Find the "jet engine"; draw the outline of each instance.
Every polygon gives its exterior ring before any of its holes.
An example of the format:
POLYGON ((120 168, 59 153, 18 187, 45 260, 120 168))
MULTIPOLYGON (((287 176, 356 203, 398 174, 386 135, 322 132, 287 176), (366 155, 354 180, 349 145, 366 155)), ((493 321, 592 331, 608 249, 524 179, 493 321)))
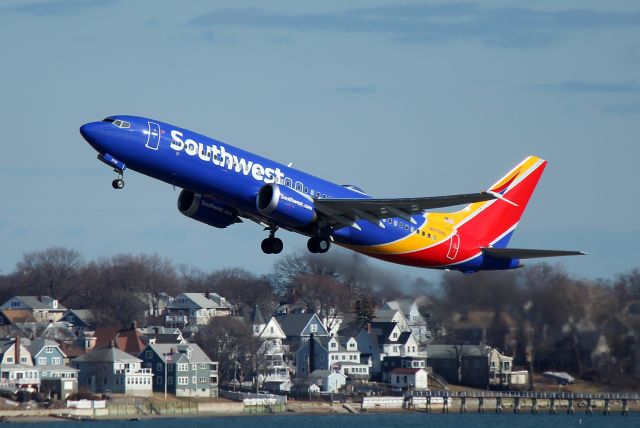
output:
POLYGON ((256 201, 257 210, 262 214, 277 221, 296 227, 306 226, 314 222, 317 218, 313 200, 310 196, 301 193, 288 187, 273 183, 269 183, 260 188, 256 201))
POLYGON ((242 221, 238 216, 237 210, 230 206, 210 199, 205 196, 186 190, 182 190, 179 195, 177 205, 180 212, 184 215, 198 221, 217 228, 225 228, 235 223, 241 223, 242 221))

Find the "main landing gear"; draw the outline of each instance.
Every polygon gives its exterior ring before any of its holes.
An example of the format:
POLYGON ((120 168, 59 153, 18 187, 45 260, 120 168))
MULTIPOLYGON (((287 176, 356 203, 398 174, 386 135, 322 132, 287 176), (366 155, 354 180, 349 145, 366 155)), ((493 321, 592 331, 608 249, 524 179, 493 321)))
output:
POLYGON ((313 237, 308 240, 307 245, 309 251, 313 253, 326 253, 330 247, 330 243, 328 239, 321 237, 313 237))
POLYGON ((266 229, 270 231, 269 237, 262 241, 261 246, 262 251, 266 254, 279 254, 283 249, 283 243, 281 239, 274 237, 275 233, 278 228, 277 226, 273 226, 273 227, 266 229))

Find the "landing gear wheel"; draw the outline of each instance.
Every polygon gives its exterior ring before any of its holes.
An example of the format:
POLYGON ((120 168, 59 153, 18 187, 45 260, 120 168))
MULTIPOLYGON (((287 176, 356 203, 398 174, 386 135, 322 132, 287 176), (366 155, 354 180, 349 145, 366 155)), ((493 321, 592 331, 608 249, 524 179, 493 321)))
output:
POLYGON ((266 254, 271 254, 270 238, 265 238, 261 243, 261 247, 262 251, 266 254))
POLYGON ((283 243, 281 239, 277 238, 272 238, 271 241, 271 248, 272 254, 279 254, 283 249, 283 243))
POLYGON ((119 178, 112 181, 112 187, 115 189, 119 189, 117 190, 124 188, 125 184, 124 180, 120 178, 119 178))
POLYGON ((283 241, 278 238, 267 238, 262 241, 261 246, 262 251, 266 254, 279 254, 283 249, 283 241))
POLYGON ((313 237, 308 240, 307 245, 309 251, 313 253, 326 253, 330 247, 330 243, 326 238, 313 237))

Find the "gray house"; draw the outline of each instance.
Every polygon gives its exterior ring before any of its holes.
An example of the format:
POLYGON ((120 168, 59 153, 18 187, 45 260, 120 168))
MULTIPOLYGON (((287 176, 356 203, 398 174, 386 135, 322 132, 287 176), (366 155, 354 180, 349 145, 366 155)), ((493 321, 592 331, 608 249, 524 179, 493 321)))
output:
POLYGON ((502 354, 497 349, 484 345, 427 345, 429 356, 428 362, 434 372, 441 376, 449 383, 471 386, 484 389, 489 387, 502 388, 514 388, 523 387, 528 383, 527 371, 513 371, 513 358, 502 354))
POLYGON ((62 399, 66 399, 70 395, 76 393, 78 389, 78 369, 73 368, 65 365, 66 356, 57 342, 50 340, 42 338, 29 341, 25 340, 25 344, 30 353, 34 365, 40 372, 40 377, 41 383, 40 392, 62 399))
POLYGON ((79 379, 79 390, 88 390, 94 393, 119 393, 136 396, 152 396, 152 374, 150 369, 141 367, 141 360, 129 354, 114 347, 107 348, 95 349, 73 360, 73 365, 80 370, 79 379))
POLYGON ((180 344, 167 344, 155 343, 147 346, 140 355, 144 366, 153 373, 154 379, 153 388, 154 392, 164 392, 166 387, 166 392, 181 397, 218 397, 218 380, 217 363, 212 361, 197 344, 190 343, 180 344))

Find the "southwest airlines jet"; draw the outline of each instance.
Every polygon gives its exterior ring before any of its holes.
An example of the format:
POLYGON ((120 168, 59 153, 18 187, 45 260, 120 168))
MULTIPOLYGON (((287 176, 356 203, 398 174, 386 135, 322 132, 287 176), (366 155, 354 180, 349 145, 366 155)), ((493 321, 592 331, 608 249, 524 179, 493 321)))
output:
POLYGON ((177 203, 179 211, 186 216, 215 228, 226 228, 247 218, 261 225, 270 233, 260 246, 265 253, 276 254, 283 250, 283 242, 274 235, 281 228, 308 236, 308 250, 314 253, 325 253, 333 243, 372 257, 395 263, 420 267, 462 271, 468 273, 484 270, 511 269, 521 267, 521 259, 584 254, 577 251, 538 250, 507 248, 509 241, 538 182, 546 165, 545 160, 532 156, 525 159, 486 191, 477 193, 429 197, 384 199, 373 198, 355 186, 336 184, 177 126, 142 117, 119 115, 83 125, 80 129, 81 136, 98 152, 98 159, 113 168, 118 175, 111 185, 116 189, 124 188, 123 173, 128 168, 181 188, 177 203), (429 210, 466 204, 457 212, 425 212, 429 210))

